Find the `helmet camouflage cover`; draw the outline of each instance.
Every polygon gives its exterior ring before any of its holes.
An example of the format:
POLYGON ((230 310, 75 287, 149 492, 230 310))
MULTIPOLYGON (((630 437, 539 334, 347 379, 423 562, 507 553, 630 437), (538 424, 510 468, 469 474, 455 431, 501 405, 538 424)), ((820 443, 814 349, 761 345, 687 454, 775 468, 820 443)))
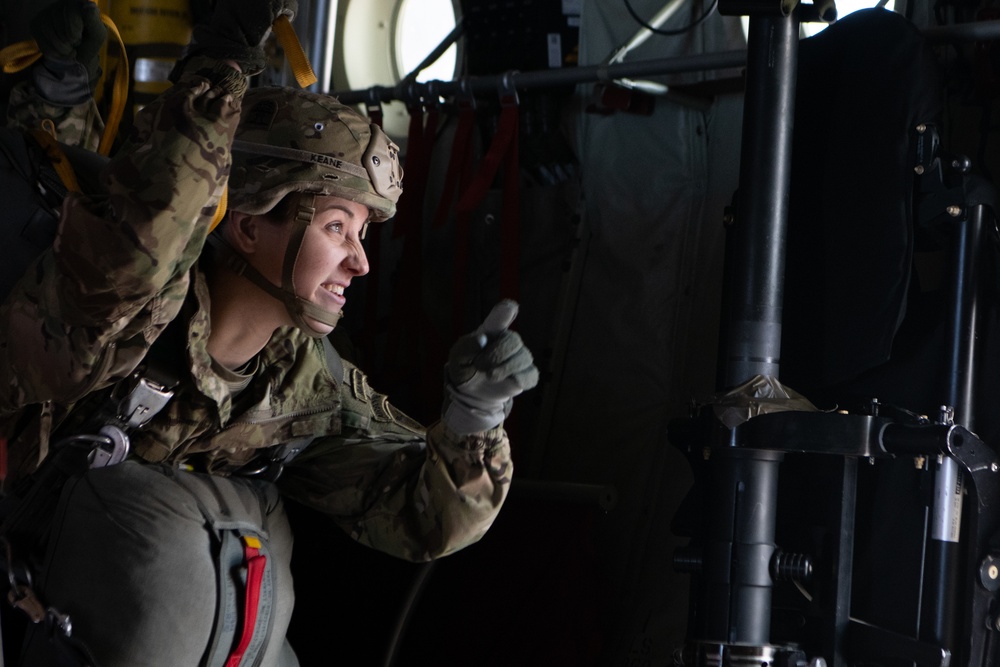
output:
POLYGON ((368 206, 373 223, 383 221, 393 216, 402 190, 402 174, 397 147, 378 126, 330 96, 284 87, 250 88, 243 101, 241 120, 235 135, 232 170, 229 180, 228 208, 253 215, 268 212, 288 193, 298 192, 337 196, 368 206))

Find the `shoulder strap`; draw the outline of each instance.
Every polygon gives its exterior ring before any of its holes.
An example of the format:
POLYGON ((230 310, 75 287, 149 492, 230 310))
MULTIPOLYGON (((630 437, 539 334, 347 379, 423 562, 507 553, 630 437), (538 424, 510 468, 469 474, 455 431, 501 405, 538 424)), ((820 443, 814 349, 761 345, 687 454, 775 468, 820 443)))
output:
POLYGON ((343 361, 340 355, 337 351, 328 337, 324 336, 322 339, 328 368, 336 381, 342 384, 346 379, 343 361))

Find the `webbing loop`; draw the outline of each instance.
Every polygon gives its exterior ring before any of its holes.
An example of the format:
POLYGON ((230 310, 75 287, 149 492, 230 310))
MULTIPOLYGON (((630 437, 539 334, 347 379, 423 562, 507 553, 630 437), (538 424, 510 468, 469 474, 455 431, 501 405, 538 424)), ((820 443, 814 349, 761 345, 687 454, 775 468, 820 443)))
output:
POLYGON ((281 15, 274 22, 272 29, 280 45, 284 51, 292 72, 301 88, 305 88, 317 82, 317 78, 302 47, 295 31, 287 15, 281 15))
POLYGON ((31 39, 14 43, 7 46, 0 50, 0 63, 4 73, 11 74, 16 73, 25 69, 33 64, 41 58, 42 54, 35 40, 31 39))

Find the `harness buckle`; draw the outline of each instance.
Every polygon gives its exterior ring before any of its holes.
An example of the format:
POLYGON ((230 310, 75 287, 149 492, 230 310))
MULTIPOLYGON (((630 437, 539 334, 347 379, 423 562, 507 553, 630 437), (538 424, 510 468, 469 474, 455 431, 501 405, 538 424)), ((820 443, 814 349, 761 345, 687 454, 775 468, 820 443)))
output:
POLYGON ((141 428, 168 403, 174 392, 165 385, 156 382, 145 376, 136 376, 136 381, 130 393, 124 397, 119 405, 119 418, 126 428, 141 428))

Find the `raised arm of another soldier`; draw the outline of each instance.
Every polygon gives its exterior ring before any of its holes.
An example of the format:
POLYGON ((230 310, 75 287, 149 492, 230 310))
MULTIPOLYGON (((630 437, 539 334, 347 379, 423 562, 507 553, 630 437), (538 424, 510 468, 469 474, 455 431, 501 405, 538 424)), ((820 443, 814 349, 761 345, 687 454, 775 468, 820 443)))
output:
MULTIPOLYGON (((207 53, 195 48, 174 73, 176 84, 140 112, 125 143, 101 175, 107 194, 100 197, 69 196, 64 205, 57 240, 17 287, 0 312, 0 353, 7 357, 0 365, 0 409, 48 400, 71 401, 131 371, 148 346, 177 314, 188 288, 189 270, 199 256, 228 175, 231 144, 239 118, 240 103, 247 86, 242 57, 253 48, 243 43, 232 50, 207 53)), ((287 9, 287 3, 275 0, 220 0, 215 11, 255 15, 261 25, 287 9)), ((264 32, 246 39, 264 38, 264 32)))
POLYGON ((40 127, 43 121, 51 122, 60 142, 97 151, 104 125, 92 94, 101 74, 100 51, 108 36, 96 4, 90 0, 58 0, 43 6, 29 21, 29 32, 41 51, 42 57, 30 67, 27 78, 12 87, 7 107, 7 126, 33 130, 40 127))

